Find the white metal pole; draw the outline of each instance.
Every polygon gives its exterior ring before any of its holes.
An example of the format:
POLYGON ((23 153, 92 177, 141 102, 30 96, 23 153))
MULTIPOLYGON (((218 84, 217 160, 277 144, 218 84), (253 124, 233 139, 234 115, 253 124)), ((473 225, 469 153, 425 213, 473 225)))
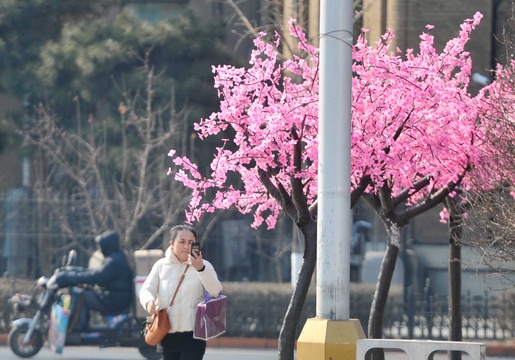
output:
POLYGON ((320 76, 319 121, 318 214, 316 314, 318 318, 333 320, 349 320, 350 254, 350 243, 352 222, 350 210, 350 140, 351 118, 351 90, 352 72, 353 16, 352 0, 322 0, 320 10, 320 76))

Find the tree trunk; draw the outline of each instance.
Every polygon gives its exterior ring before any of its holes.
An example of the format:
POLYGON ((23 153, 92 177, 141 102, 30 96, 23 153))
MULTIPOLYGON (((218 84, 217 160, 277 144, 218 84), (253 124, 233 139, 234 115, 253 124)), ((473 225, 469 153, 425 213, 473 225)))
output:
POLYGON ((280 332, 278 342, 278 360, 294 360, 294 352, 296 336, 296 331, 297 327, 309 288, 316 264, 316 222, 309 227, 314 227, 314 231, 309 231, 308 233, 304 233, 305 237, 305 247, 304 256, 295 288, 284 318, 280 332))
MULTIPOLYGON (((452 206, 448 207, 450 215, 449 233, 450 237, 450 242, 449 247, 450 251, 449 260, 449 302, 450 328, 449 340, 454 341, 462 341, 462 327, 461 294, 461 249, 462 227, 462 216, 454 210, 452 206)), ((453 351, 449 353, 449 360, 462 360, 462 353, 458 351, 453 351)))
MULTIPOLYGON (((386 306, 389 291, 399 251, 400 237, 400 231, 394 224, 386 228, 389 235, 385 254, 382 261, 377 283, 371 308, 368 327, 368 338, 382 338, 382 332, 384 313, 386 306)), ((376 349, 371 352, 371 360, 384 360, 384 351, 381 349, 376 349)))

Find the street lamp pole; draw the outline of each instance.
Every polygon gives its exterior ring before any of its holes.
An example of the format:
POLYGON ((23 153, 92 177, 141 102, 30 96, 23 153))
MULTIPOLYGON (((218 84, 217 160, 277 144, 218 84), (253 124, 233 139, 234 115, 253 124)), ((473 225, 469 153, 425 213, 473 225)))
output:
POLYGON ((352 76, 353 8, 353 0, 322 0, 320 7, 320 63, 319 122, 318 210, 317 225, 317 256, 316 317, 307 321, 299 338, 297 349, 298 360, 329 359, 356 359, 356 340, 366 337, 358 320, 351 320, 349 316, 350 281, 350 244, 352 228, 350 201, 351 102, 352 76))

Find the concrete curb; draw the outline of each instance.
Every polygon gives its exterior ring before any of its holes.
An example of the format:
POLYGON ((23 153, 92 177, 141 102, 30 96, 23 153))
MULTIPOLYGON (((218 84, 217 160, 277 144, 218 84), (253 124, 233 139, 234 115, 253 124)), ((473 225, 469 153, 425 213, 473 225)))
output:
MULTIPOLYGON (((228 337, 221 336, 219 337, 208 341, 208 347, 231 348, 246 348, 269 349, 278 349, 278 343, 277 339, 246 338, 228 337)), ((511 340, 491 342, 486 343, 486 353, 488 356, 511 357, 515 357, 515 339, 511 340)), ((7 345, 7 334, 0 334, 0 345, 5 346, 7 345)))
POLYGON ((501 356, 499 357, 508 356, 512 357, 515 356, 515 339, 510 340, 495 342, 490 342, 486 344, 486 354, 489 356, 501 356))
POLYGON ((278 339, 244 338, 227 337, 221 336, 214 339, 208 340, 208 347, 233 348, 247 348, 270 349, 278 349, 278 339))

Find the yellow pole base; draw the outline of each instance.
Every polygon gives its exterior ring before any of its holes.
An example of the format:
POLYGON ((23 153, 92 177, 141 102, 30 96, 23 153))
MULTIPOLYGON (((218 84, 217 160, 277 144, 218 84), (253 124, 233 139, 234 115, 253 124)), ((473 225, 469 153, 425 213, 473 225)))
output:
POLYGON ((356 359, 356 344, 357 340, 367 338, 358 319, 351 319, 343 321, 332 320, 313 318, 309 318, 305 324, 297 342, 297 360, 349 360, 356 359))

